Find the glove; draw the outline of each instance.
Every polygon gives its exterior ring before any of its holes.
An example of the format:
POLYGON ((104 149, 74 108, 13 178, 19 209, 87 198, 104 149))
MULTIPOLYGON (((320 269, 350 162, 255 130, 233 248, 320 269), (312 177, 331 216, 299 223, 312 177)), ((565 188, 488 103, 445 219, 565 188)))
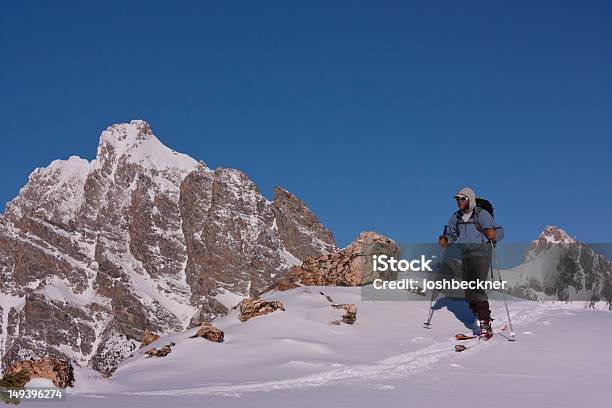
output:
POLYGON ((445 236, 440 234, 438 242, 440 247, 445 248, 448 246, 448 238, 445 236))
POLYGON ((485 235, 488 240, 494 243, 496 242, 496 233, 495 229, 486 229, 485 231, 485 235))

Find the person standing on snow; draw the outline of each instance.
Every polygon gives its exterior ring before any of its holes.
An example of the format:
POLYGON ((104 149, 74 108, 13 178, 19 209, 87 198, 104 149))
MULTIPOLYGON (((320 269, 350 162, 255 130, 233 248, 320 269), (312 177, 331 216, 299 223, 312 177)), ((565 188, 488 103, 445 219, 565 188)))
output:
MULTIPOLYGON (((451 216, 445 235, 439 236, 439 245, 444 248, 451 244, 457 244, 460 249, 462 264, 462 279, 467 282, 486 281, 491 263, 491 246, 502 239, 504 235, 503 227, 496 224, 491 214, 484 209, 476 206, 476 196, 473 190, 469 188, 463 188, 454 196, 459 209, 451 216)), ((487 339, 493 335, 491 324, 491 314, 487 295, 484 289, 465 289, 465 296, 470 308, 479 320, 480 328, 480 335, 487 339)))

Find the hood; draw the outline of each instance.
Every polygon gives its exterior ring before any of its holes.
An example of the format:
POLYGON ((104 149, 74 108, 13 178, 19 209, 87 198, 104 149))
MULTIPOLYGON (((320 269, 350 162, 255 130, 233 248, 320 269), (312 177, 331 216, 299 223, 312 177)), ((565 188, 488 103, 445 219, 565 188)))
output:
POLYGON ((476 206, 476 197, 475 193, 472 189, 468 187, 464 187, 456 193, 454 197, 460 196, 464 196, 468 197, 469 201, 469 205, 468 212, 472 211, 476 206))

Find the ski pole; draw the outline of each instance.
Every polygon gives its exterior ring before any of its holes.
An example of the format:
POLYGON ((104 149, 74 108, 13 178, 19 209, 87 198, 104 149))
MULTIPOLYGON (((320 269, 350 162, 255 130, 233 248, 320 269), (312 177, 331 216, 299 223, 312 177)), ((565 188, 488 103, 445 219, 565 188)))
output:
POLYGON ((494 275, 493 271, 494 271, 493 263, 494 259, 496 267, 497 265, 498 279, 501 285, 501 289, 504 303, 510 329, 510 337, 511 335, 510 341, 516 341, 516 335, 513 329, 505 292, 503 288, 503 281, 501 273, 499 266, 498 260, 495 254, 495 246, 491 243, 492 254, 491 261, 491 275, 494 280, 494 275))
POLYGON ((437 293, 435 289, 433 289, 432 292, 432 296, 430 302, 429 309, 429 313, 428 317, 427 322, 424 323, 424 328, 429 329, 431 328, 431 322, 433 315, 434 310, 433 308, 433 304, 437 293))
MULTIPOLYGON (((424 323, 424 328, 430 329, 432 317, 434 312, 433 305, 435 299, 437 295, 437 292, 434 288, 432 291, 432 296, 430 300, 429 311, 427 322, 424 323)), ((446 236, 447 230, 448 225, 444 225, 443 236, 446 236)), ((442 257, 444 257, 445 252, 445 248, 442 252, 442 257)), ((439 274, 439 269, 438 272, 439 274)))

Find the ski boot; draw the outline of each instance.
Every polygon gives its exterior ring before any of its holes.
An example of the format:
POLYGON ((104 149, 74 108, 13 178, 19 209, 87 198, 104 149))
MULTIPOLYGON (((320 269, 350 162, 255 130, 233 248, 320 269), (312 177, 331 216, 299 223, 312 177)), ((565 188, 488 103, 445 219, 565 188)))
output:
POLYGON ((481 320, 479 321, 480 325, 480 333, 479 337, 485 340, 486 341, 490 339, 493 335, 493 331, 491 325, 491 320, 481 320))

